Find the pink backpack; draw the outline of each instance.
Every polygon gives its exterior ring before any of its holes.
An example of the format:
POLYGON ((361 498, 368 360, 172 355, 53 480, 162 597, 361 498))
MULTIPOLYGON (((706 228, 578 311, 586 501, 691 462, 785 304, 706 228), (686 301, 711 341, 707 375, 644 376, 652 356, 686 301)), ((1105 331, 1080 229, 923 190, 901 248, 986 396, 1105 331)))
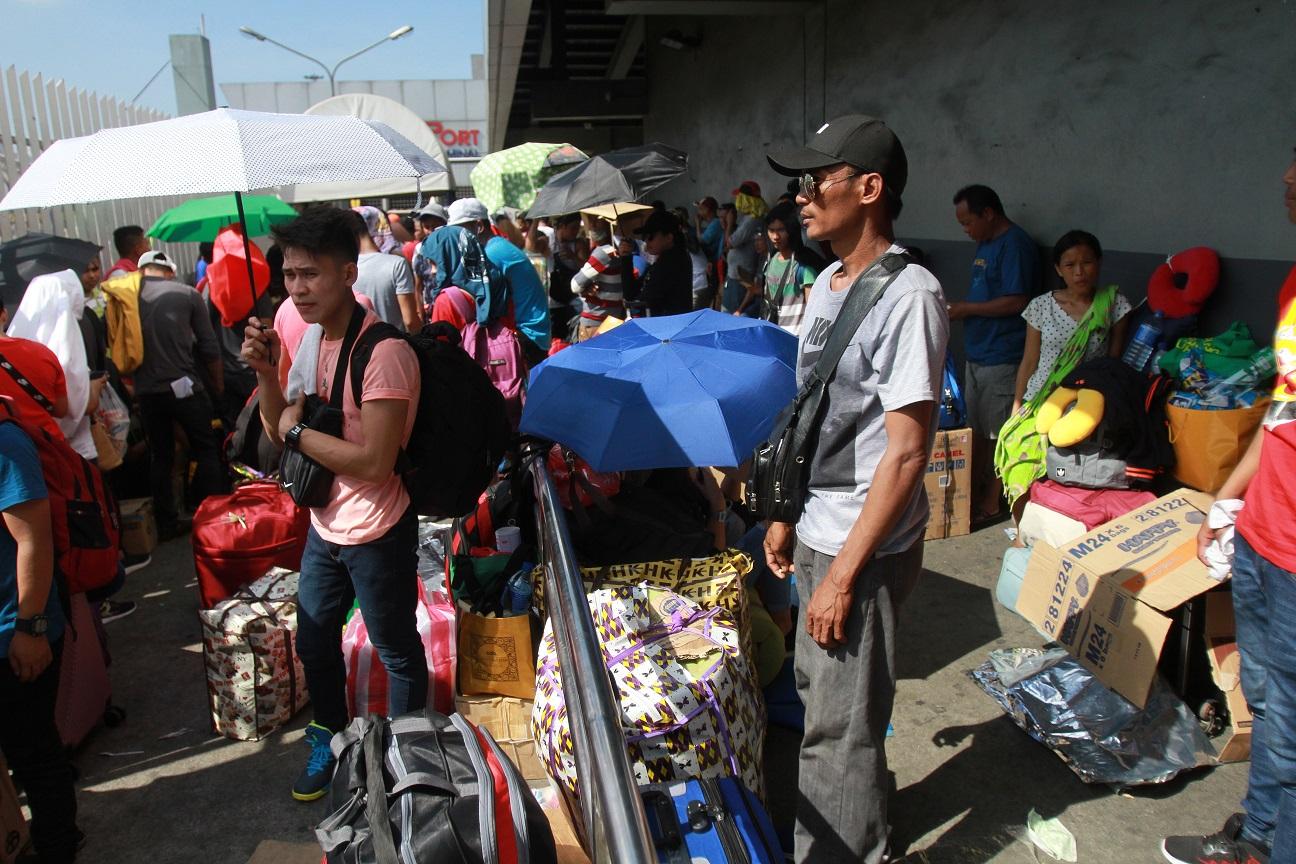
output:
POLYGON ((485 325, 469 321, 462 331, 462 345, 465 351, 484 369, 496 388, 504 396, 506 411, 513 431, 517 432, 525 397, 524 386, 526 367, 523 351, 517 333, 502 322, 498 320, 485 325))

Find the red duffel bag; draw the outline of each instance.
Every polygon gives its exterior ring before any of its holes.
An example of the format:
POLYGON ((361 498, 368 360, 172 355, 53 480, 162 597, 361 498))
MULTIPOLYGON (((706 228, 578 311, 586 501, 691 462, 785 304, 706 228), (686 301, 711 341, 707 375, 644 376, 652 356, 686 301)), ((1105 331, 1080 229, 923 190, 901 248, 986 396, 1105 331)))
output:
POLYGON ((192 529, 194 560, 202 608, 208 609, 231 596, 239 588, 260 578, 273 566, 299 570, 308 528, 308 510, 297 507, 288 494, 280 490, 276 483, 245 484, 228 495, 207 497, 194 514, 192 529))

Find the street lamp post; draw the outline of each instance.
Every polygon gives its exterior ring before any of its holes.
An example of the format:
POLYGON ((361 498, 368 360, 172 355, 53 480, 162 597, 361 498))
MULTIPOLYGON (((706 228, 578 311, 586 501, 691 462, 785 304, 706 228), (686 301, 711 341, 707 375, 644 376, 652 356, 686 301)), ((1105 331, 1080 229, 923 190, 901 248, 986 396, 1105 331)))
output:
POLYGON ((313 57, 275 40, 247 26, 243 26, 239 28, 242 33, 261 42, 268 42, 291 53, 318 65, 327 75, 330 85, 330 95, 336 95, 336 73, 343 64, 389 41, 394 41, 412 32, 414 28, 409 25, 404 25, 390 33, 374 43, 339 60, 331 69, 319 60, 313 57))

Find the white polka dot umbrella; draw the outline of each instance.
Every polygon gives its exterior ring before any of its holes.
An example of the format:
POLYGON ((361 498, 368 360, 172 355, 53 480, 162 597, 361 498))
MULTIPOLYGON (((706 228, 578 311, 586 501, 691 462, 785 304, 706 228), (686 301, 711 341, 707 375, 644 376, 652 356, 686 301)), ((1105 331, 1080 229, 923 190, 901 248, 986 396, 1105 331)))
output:
POLYGON ((0 210, 36 208, 130 198, 235 192, 242 223, 242 193, 290 184, 421 176, 445 170, 445 166, 385 124, 353 117, 265 113, 226 108, 150 123, 101 130, 89 136, 60 140, 44 152, 18 179, 0 202, 0 210))

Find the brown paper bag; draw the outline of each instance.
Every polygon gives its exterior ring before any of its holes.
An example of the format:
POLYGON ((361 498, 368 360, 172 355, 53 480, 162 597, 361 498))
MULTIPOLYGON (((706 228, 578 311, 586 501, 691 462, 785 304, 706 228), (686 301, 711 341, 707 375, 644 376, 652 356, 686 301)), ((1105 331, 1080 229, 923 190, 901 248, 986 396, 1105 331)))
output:
POLYGON ((1174 476, 1183 483, 1204 492, 1213 493, 1219 489, 1239 462, 1269 406, 1269 400, 1265 398, 1249 408, 1210 410, 1190 409, 1168 404, 1169 435, 1176 457, 1174 476))
POLYGON ((459 612, 459 692, 465 695, 498 695, 532 700, 535 692, 535 655, 529 614, 500 618, 487 618, 461 608, 459 612))
POLYGON ((121 455, 107 430, 102 424, 95 420, 90 425, 92 437, 97 453, 97 465, 101 471, 110 471, 118 467, 124 462, 121 455))

